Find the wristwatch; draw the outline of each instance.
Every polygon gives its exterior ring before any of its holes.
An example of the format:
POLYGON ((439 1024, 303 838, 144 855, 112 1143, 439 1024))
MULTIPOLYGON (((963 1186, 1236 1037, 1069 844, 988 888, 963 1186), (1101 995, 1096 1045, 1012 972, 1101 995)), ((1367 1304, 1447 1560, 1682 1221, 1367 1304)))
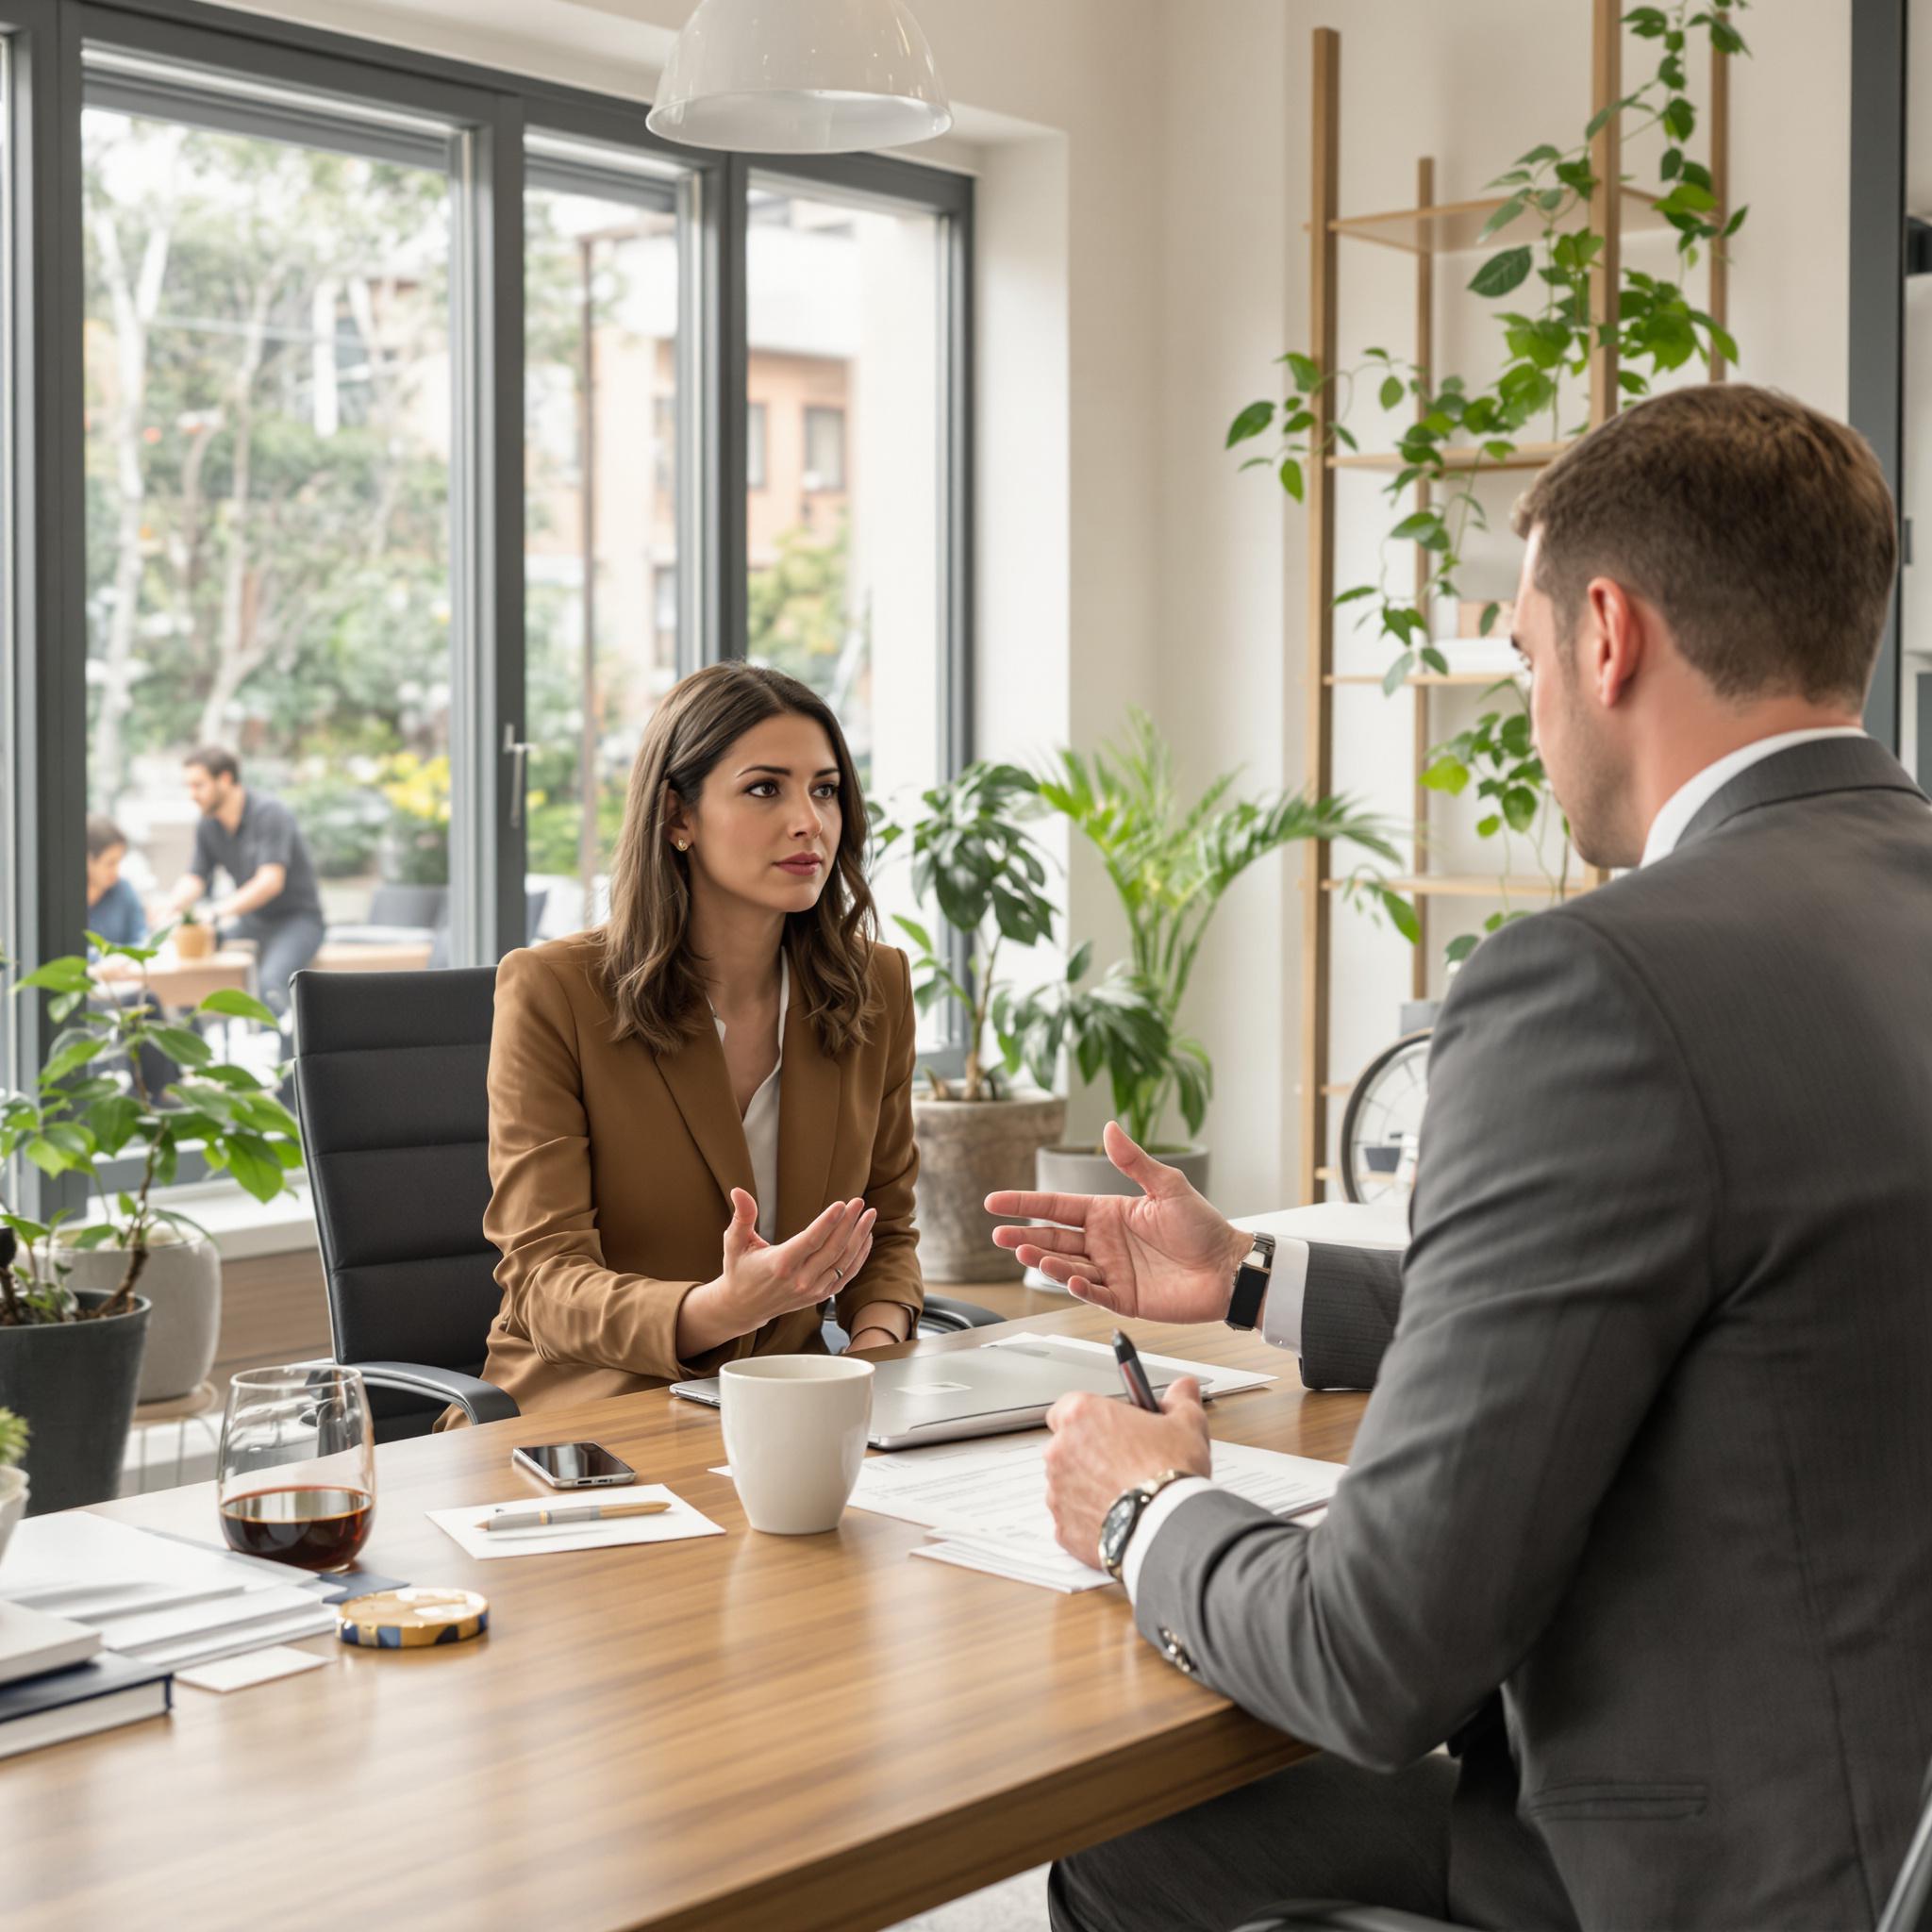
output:
POLYGON ((1116 1582, 1122 1580, 1122 1566, 1130 1538, 1147 1506, 1163 1488, 1186 1475, 1188 1472, 1172 1469, 1136 1484, 1122 1493, 1109 1507, 1104 1519, 1099 1539, 1100 1564, 1116 1582))
POLYGON ((1251 1235, 1252 1247, 1235 1275, 1225 1324, 1234 1329, 1251 1331, 1258 1325, 1270 1285, 1276 1248, 1276 1238, 1264 1232, 1251 1235))

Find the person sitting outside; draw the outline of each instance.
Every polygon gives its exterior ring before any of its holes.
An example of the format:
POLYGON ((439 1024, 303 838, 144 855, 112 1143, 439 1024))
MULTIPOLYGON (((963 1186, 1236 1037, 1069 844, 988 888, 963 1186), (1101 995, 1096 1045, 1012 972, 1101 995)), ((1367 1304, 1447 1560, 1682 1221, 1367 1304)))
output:
POLYGON ((233 881, 233 891, 211 908, 220 936, 250 939, 259 946, 258 976, 260 999, 279 1017, 289 1009, 289 979, 313 958, 323 941, 325 926, 316 872, 308 848, 288 806, 268 795, 243 788, 236 755, 220 746, 205 745, 191 752, 183 762, 190 794, 201 813, 190 869, 173 891, 170 909, 176 914, 195 906, 208 892, 218 867, 233 881))
MULTIPOLYGON (((98 813, 89 815, 86 823, 87 930, 112 944, 138 945, 147 938, 148 926, 142 904, 131 883, 120 874, 128 848, 128 840, 112 819, 98 813)), ((90 957, 99 950, 90 941, 90 957)))

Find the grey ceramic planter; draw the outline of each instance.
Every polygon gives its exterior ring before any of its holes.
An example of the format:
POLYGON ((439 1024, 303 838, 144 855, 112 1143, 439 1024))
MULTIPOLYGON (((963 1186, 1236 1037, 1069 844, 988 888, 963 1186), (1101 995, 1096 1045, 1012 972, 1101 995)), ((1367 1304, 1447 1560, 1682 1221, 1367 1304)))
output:
MULTIPOLYGON (((137 1401, 142 1403, 175 1400, 192 1393, 208 1375, 217 1353, 222 1283, 220 1254, 209 1241, 195 1240, 152 1244, 137 1288, 152 1306, 137 1401)), ((71 1254, 70 1288, 112 1293, 127 1269, 126 1250, 104 1247, 71 1254)))
MULTIPOLYGON (((136 1397, 149 1314, 149 1302, 136 1295, 132 1312, 104 1320, 0 1327, 0 1404, 26 1419, 31 1435, 24 1465, 30 1484, 29 1515, 107 1501, 118 1494, 123 1461, 136 1397)), ((96 1307, 107 1297, 84 1291, 77 1295, 83 1306, 96 1307)))
POLYGON ((990 1233, 998 1223, 983 1209, 984 1196, 995 1191, 1026 1189, 1032 1185, 1036 1151, 1064 1130, 1065 1101, 1050 1095, 979 1102, 914 1099, 913 1111, 921 1164, 917 1185, 918 1255, 923 1278, 937 1285, 1019 1280, 1023 1271, 1011 1252, 993 1247, 990 1233))
MULTIPOLYGON (((1132 1195, 1141 1190, 1119 1172, 1104 1153, 1090 1145, 1081 1147, 1045 1146, 1038 1154, 1036 1186, 1040 1191, 1079 1194, 1132 1195)), ((1208 1193, 1210 1158, 1208 1149, 1190 1148, 1182 1150, 1158 1149, 1154 1156, 1164 1164, 1178 1168, 1198 1192, 1208 1193)), ((1037 1271, 1027 1271, 1027 1285, 1058 1291, 1061 1286, 1037 1271)))

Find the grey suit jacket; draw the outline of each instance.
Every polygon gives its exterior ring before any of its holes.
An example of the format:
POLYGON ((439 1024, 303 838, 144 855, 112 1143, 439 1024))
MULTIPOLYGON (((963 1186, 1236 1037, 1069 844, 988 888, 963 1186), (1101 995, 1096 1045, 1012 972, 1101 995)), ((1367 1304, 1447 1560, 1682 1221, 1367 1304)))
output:
POLYGON ((1905 1853, 1932 1740, 1932 809, 1882 747, 1850 738, 1789 748, 1749 768, 1704 807, 1672 857, 1487 940, 1459 976, 1437 1029, 1407 1256, 1315 1250, 1305 1306, 1305 1371, 1313 1384, 1374 1384, 1347 1476, 1324 1524, 1307 1532, 1220 1491, 1187 1500, 1153 1540, 1138 1582, 1137 1620, 1152 1640, 1169 1633, 1208 1683, 1286 1730, 1369 1767, 1397 1768, 1468 1725, 1500 1690, 1518 1811, 1542 1834, 1585 1927, 1841 1927, 1872 1924, 1905 1853))

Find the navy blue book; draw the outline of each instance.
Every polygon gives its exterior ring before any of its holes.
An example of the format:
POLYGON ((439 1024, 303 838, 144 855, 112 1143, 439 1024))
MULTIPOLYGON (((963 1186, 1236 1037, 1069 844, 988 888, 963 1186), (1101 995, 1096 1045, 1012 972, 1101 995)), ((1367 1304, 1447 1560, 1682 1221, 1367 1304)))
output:
POLYGON ((168 1712, 171 1707, 173 1672, 105 1652, 89 1662, 0 1687, 0 1758, 168 1712))

